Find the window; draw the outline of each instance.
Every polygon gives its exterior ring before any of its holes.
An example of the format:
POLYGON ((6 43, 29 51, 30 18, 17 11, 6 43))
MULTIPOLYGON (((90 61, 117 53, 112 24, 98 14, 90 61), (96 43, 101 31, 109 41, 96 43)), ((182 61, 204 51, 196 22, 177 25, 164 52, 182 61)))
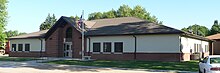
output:
POLYGON ((202 45, 203 44, 199 44, 199 52, 203 52, 202 45))
POLYGON ((220 58, 218 57, 213 57, 215 58, 210 58, 210 64, 220 64, 220 58))
POLYGON ((25 44, 25 51, 30 51, 30 44, 25 44))
POLYGON ((100 44, 100 43, 93 43, 93 52, 100 52, 100 47, 101 49, 100 44))
POLYGON ((111 52, 111 42, 104 42, 103 45, 103 52, 111 52))
POLYGON ((123 42, 115 42, 114 45, 114 51, 117 52, 123 52, 123 42))
POLYGON ((72 27, 68 27, 70 28, 67 28, 66 33, 66 38, 72 38, 72 27))
POLYGON ((12 50, 15 51, 16 51, 16 44, 12 44, 12 50))
POLYGON ((18 51, 22 51, 23 49, 23 44, 18 44, 18 51))
POLYGON ((195 52, 199 52, 199 44, 196 44, 196 47, 197 51, 195 52))
POLYGON ((205 52, 209 52, 209 46, 207 45, 205 45, 205 52))
POLYGON ((197 48, 195 43, 194 46, 194 53, 198 52, 197 51, 197 49, 195 48, 197 48))

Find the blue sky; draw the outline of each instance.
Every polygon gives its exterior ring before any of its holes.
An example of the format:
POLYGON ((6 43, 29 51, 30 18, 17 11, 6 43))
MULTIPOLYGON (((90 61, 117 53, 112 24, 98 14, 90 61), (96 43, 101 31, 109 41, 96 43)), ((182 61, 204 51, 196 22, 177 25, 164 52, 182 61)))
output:
POLYGON ((159 19, 157 20, 163 21, 164 25, 166 25, 175 28, 180 29, 184 27, 188 27, 190 25, 197 24, 205 26, 209 28, 211 27, 215 19, 216 20, 220 20, 220 0, 181 0, 183 1, 177 0, 111 0, 113 1, 107 0, 9 0, 8 7, 8 11, 9 15, 8 23, 6 29, 9 30, 17 30, 21 32, 25 32, 29 33, 32 32, 39 31, 39 25, 44 21, 48 14, 49 13, 53 14, 54 13, 57 19, 61 16, 73 16, 78 15, 80 16, 82 12, 83 9, 85 13, 85 18, 87 18, 89 13, 96 12, 100 12, 107 11, 113 9, 118 9, 121 5, 125 4, 131 6, 129 7, 133 7, 136 5, 140 5, 144 7, 149 12, 153 15, 154 15, 159 19))

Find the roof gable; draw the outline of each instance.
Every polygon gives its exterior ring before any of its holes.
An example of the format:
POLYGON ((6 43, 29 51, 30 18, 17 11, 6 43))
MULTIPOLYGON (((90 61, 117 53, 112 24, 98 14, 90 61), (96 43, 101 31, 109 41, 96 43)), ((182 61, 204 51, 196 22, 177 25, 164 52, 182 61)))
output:
POLYGON ((45 39, 48 39, 51 34, 59 27, 62 27, 66 25, 66 24, 70 24, 71 26, 75 28, 79 31, 79 27, 78 29, 75 22, 75 19, 68 17, 63 16, 61 17, 60 18, 48 31, 45 36, 45 39))

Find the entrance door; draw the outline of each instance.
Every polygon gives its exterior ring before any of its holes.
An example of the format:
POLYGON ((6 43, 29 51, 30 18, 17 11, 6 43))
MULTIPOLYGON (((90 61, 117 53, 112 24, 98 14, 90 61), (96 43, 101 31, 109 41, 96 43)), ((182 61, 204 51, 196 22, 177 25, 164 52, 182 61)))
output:
POLYGON ((72 55, 72 46, 71 48, 72 44, 73 43, 64 43, 64 57, 70 57, 71 59, 72 55))

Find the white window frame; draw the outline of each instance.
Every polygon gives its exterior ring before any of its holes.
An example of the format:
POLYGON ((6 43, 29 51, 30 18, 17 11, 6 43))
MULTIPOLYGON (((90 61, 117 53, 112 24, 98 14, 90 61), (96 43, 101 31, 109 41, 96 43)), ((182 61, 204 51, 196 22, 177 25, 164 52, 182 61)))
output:
POLYGON ((92 44, 91 48, 92 48, 91 50, 92 54, 100 54, 102 51, 102 42, 96 41, 95 42, 92 42, 91 46, 92 44), (100 52, 94 52, 93 49, 94 44, 93 46, 94 43, 95 43, 100 43, 100 52))
POLYGON ((29 43, 25 43, 24 46, 24 50, 22 51, 26 52, 30 52, 31 50, 31 44, 29 43), (25 45, 28 44, 29 44, 29 51, 25 51, 25 45))

